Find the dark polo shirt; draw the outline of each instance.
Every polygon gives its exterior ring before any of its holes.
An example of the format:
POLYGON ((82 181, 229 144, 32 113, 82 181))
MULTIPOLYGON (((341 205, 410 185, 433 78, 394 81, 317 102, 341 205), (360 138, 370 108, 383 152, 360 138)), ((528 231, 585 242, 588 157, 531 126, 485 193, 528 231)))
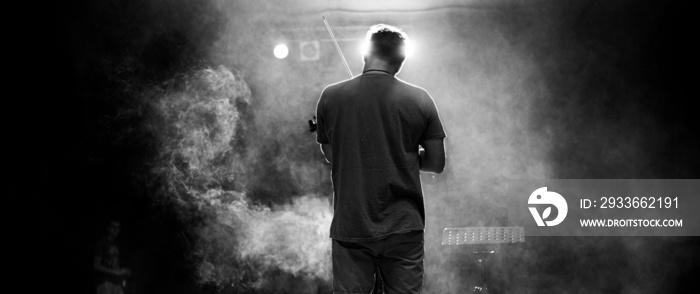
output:
POLYGON ((441 139, 446 137, 435 103, 425 90, 384 73, 370 71, 355 78, 325 87, 317 105, 317 143, 330 144, 332 148, 332 178, 334 193, 334 214, 331 226, 330 237, 342 241, 356 241, 376 239, 392 234, 424 229, 425 213, 423 196, 419 173, 418 143, 427 139, 441 139))

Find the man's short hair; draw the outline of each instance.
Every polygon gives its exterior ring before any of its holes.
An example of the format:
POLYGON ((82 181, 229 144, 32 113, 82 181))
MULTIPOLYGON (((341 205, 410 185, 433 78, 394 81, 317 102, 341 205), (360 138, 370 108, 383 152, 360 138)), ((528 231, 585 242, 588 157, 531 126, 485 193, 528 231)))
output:
POLYGON ((365 42, 368 47, 366 53, 367 54, 373 54, 393 65, 399 65, 406 59, 406 47, 408 39, 407 34, 400 29, 390 25, 382 24, 378 24, 369 28, 366 35, 365 42))

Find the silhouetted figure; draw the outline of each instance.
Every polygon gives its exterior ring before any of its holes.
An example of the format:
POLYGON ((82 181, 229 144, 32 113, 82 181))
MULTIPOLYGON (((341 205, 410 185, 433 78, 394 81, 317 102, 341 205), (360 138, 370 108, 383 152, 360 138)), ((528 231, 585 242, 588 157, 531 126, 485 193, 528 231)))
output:
POLYGON ((120 232, 121 224, 117 221, 111 221, 106 229, 108 235, 99 241, 96 247, 93 266, 97 277, 97 294, 123 294, 124 288, 125 278, 131 274, 130 269, 120 267, 120 260, 119 249, 116 243, 116 239, 120 232))
POLYGON ((317 140, 327 160, 332 166, 332 179, 334 191, 334 214, 331 227, 334 293, 371 293, 377 284, 376 293, 381 290, 391 293, 421 293, 423 281, 425 211, 419 171, 441 173, 445 165, 444 132, 435 103, 425 90, 397 79, 395 75, 399 72, 405 59, 407 35, 393 26, 380 24, 370 28, 366 39, 368 47, 364 57, 364 67, 362 75, 329 86, 324 89, 318 102, 316 114, 317 140))

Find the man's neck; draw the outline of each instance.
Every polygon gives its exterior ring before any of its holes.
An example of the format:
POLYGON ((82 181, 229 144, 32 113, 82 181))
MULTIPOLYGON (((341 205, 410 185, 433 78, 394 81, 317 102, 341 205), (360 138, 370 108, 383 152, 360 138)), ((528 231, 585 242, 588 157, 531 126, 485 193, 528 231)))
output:
POLYGON ((391 75, 391 76, 395 75, 395 74, 387 70, 382 69, 378 69, 370 68, 371 69, 367 69, 363 70, 363 74, 368 73, 374 73, 378 74, 391 75))
POLYGON ((387 73, 391 75, 395 75, 396 73, 396 66, 389 65, 388 63, 380 59, 376 58, 368 58, 365 62, 363 69, 363 73, 369 71, 382 72, 387 73))

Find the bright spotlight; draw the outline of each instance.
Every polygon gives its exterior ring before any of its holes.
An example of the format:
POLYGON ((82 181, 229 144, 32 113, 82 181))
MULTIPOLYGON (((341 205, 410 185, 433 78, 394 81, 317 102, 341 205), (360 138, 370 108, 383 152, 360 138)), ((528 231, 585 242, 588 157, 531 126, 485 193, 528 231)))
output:
MULTIPOLYGON (((407 58, 413 56, 415 50, 414 45, 411 41, 406 41, 405 44, 404 53, 407 58)), ((364 56, 369 53, 370 48, 370 44, 365 41, 360 44, 359 49, 361 56, 364 56)))
POLYGON ((414 45, 411 41, 407 40, 406 39, 405 44, 404 53, 406 57, 406 58, 410 58, 413 55, 414 51, 414 45))
POLYGON ((368 42, 364 41, 362 42, 361 43, 359 48, 360 50, 361 56, 363 57, 369 53, 369 48, 370 44, 368 42))
POLYGON ((284 44, 280 44, 275 47, 273 52, 275 57, 279 59, 287 58, 289 51, 288 47, 284 44))

